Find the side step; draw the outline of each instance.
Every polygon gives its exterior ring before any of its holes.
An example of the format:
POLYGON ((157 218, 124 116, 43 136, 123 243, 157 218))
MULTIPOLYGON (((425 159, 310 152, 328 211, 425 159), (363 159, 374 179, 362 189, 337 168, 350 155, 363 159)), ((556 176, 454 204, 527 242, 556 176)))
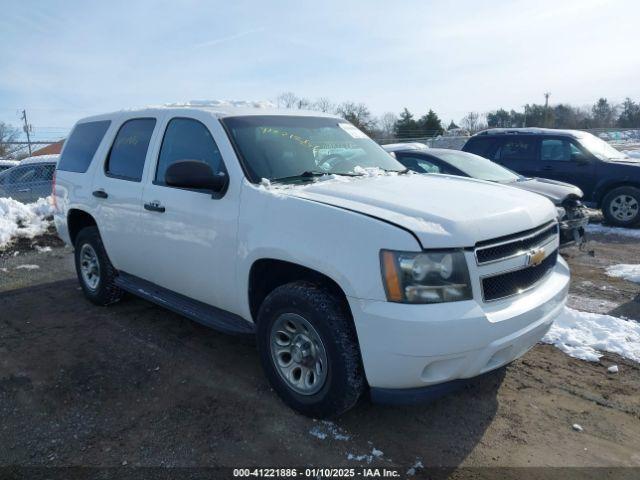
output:
POLYGON ((255 325, 237 315, 190 298, 159 286, 135 276, 120 271, 114 282, 118 287, 132 294, 173 311, 192 320, 225 333, 234 334, 255 334, 255 325))

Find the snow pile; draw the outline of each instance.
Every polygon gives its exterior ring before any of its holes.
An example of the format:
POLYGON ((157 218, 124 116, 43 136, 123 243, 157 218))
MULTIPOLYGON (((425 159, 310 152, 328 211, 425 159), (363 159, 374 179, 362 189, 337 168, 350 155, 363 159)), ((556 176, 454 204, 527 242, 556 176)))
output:
POLYGON ((621 278, 633 282, 640 283, 640 265, 636 264, 618 264, 608 267, 606 270, 607 275, 614 277, 621 278))
POLYGON ((551 328, 541 341, 552 344, 570 356, 589 361, 598 361, 602 355, 600 351, 614 353, 640 363, 640 323, 632 320, 626 320, 608 315, 578 311, 567 307, 563 313, 557 317, 551 328))
POLYGON ((38 235, 44 234, 52 223, 49 219, 53 214, 54 210, 48 198, 42 198, 35 202, 30 204, 24 204, 10 198, 0 198, 0 249, 5 247, 15 239, 23 237, 32 238, 38 235))
POLYGON ((621 153, 623 153, 628 156, 632 158, 636 158, 640 159, 640 150, 626 150, 621 153))
POLYGON ((599 224, 588 224, 586 228, 586 232, 592 234, 617 235, 629 237, 634 238, 640 238, 640 229, 632 229, 617 227, 612 227, 606 226, 599 224))

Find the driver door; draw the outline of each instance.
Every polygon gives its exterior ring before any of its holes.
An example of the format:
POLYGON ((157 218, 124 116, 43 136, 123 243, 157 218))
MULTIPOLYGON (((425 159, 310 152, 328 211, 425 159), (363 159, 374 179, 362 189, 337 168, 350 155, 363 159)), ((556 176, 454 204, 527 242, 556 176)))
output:
POLYGON ((567 138, 559 137, 553 138, 541 138, 540 143, 537 176, 543 178, 547 178, 564 182, 577 186, 586 192, 591 191, 594 185, 594 172, 595 164, 592 158, 576 144, 567 138))

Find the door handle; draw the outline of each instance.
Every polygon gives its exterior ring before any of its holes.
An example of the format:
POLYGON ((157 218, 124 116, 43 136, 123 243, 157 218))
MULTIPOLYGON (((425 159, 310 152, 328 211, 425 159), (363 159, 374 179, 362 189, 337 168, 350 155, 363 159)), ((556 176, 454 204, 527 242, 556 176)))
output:
POLYGON ((160 203, 156 201, 148 203, 144 203, 144 208, 149 211, 159 212, 160 213, 164 213, 166 209, 165 208, 164 206, 160 205, 160 203))
POLYGON ((99 198, 105 199, 108 198, 108 194, 103 190, 97 190, 92 192, 93 196, 99 198))
POLYGON ((31 191, 30 187, 25 189, 19 189, 18 192, 22 193, 26 193, 31 191))

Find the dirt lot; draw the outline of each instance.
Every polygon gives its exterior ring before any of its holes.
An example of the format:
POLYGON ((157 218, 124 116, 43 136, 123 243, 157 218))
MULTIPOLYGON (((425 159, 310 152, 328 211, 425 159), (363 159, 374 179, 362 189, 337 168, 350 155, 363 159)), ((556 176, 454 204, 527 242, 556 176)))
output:
MULTIPOLYGON (((425 466, 465 467, 592 466, 640 466, 640 365, 607 354, 599 364, 572 359, 550 345, 540 345, 503 370, 474 381, 468 388, 431 404, 404 408, 376 406, 366 401, 334 423, 317 422, 295 414, 281 403, 264 380, 252 340, 219 334, 132 296, 109 308, 96 308, 83 298, 74 277, 70 251, 52 242, 52 251, 40 253, 23 244, 17 257, 11 252, 3 254, 0 276, 0 355, 0 465, 179 466, 355 466, 370 465, 394 467, 403 473, 420 460, 425 466), (606 373, 612 363, 621 367, 618 374, 606 373), (24 264, 41 266, 36 270, 15 269, 24 264), (585 429, 579 433, 571 427, 576 422, 585 429)), ((640 319, 639 285, 605 276, 603 267, 617 263, 638 263, 640 244, 635 238, 593 236, 586 252, 573 249, 566 253, 574 274, 570 303, 577 308, 640 319)))

